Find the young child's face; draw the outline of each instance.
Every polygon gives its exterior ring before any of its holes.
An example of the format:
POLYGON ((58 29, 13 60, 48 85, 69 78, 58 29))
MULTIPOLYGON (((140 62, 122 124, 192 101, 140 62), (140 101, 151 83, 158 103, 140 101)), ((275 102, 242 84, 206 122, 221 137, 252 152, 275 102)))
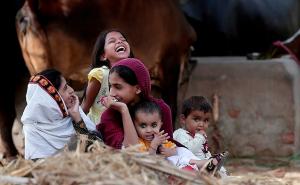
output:
POLYGON ((156 112, 152 113, 147 113, 139 111, 138 111, 135 116, 134 124, 137 131, 138 136, 143 139, 148 141, 152 141, 155 133, 158 133, 162 125, 161 117, 160 117, 159 113, 156 112))
POLYGON ((186 117, 183 115, 181 115, 181 121, 185 126, 186 130, 192 134, 193 135, 198 132, 203 131, 205 132, 207 129, 208 128, 211 117, 211 113, 210 112, 204 113, 203 111, 195 110, 194 111, 190 111, 192 112, 186 117))

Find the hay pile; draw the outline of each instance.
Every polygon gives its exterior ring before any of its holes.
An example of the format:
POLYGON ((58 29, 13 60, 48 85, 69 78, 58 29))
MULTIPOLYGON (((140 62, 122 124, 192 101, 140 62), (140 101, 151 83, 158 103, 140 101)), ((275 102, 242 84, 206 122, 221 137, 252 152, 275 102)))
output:
POLYGON ((85 145, 78 144, 76 151, 65 151, 58 154, 56 156, 34 162, 29 160, 25 160, 21 157, 10 162, 0 158, 0 184, 11 185, 9 184, 55 185, 63 185, 92 184, 96 185, 111 184, 149 185, 179 184, 209 184, 254 185, 258 184, 265 185, 284 185, 288 184, 295 185, 300 185, 299 175, 298 170, 289 174, 281 175, 285 170, 279 170, 250 173, 235 167, 235 170, 242 172, 221 180, 203 173, 193 173, 178 169, 159 156, 150 155, 137 152, 137 146, 125 149, 121 151, 115 150, 106 146, 101 143, 94 143, 88 150, 88 152, 83 152, 85 145))
POLYGON ((160 157, 137 152, 137 147, 133 147, 120 151, 114 150, 100 143, 96 142, 89 149, 87 153, 82 152, 82 146, 77 147, 75 152, 65 151, 53 157, 41 160, 35 162, 26 160, 20 158, 9 163, 4 160, 0 160, 0 184, 37 184, 61 185, 93 184, 97 185, 108 184, 135 184, 139 185, 144 184, 161 184, 217 184, 221 183, 216 178, 202 174, 196 174, 186 171, 180 170, 170 164, 165 160, 160 157))

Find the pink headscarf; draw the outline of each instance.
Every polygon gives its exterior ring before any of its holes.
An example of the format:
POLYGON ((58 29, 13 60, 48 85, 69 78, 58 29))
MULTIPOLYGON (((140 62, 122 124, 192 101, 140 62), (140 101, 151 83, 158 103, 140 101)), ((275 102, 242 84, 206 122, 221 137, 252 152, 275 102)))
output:
POLYGON ((151 88, 149 71, 148 70, 145 66, 140 60, 133 58, 125 58, 127 59, 123 59, 115 63, 112 67, 119 66, 125 66, 131 69, 135 74, 138 81, 138 85, 140 86, 142 92, 141 93, 142 97, 146 99, 149 99, 150 97, 151 88))

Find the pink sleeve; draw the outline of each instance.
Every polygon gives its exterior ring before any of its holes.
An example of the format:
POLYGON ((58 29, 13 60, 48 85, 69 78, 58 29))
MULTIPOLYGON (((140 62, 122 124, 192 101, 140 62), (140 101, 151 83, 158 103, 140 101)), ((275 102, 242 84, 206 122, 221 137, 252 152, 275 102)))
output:
POLYGON ((118 115, 116 115, 112 114, 112 111, 108 111, 107 109, 102 115, 100 124, 97 125, 97 130, 100 131, 103 137, 104 143, 112 147, 117 149, 121 149, 124 138, 124 133, 121 124, 117 118, 118 118, 118 115))

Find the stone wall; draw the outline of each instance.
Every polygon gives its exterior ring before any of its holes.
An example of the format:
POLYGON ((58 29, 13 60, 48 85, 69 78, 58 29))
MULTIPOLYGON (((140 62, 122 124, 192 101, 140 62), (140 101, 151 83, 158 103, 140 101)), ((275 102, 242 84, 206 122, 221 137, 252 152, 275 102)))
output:
MULTIPOLYGON (((300 151, 300 67, 292 60, 285 58, 268 60, 250 61, 242 57, 209 57, 205 58, 194 58, 197 62, 195 67, 192 71, 184 98, 194 95, 203 95, 207 97, 211 100, 214 93, 218 94, 219 100, 219 119, 215 124, 220 133, 213 133, 217 130, 210 129, 209 135, 221 134, 217 141, 220 145, 218 149, 223 150, 228 149, 233 156, 245 157, 248 156, 275 156, 277 157, 290 156, 300 151)), ((209 141, 214 141, 211 137, 209 141)))

